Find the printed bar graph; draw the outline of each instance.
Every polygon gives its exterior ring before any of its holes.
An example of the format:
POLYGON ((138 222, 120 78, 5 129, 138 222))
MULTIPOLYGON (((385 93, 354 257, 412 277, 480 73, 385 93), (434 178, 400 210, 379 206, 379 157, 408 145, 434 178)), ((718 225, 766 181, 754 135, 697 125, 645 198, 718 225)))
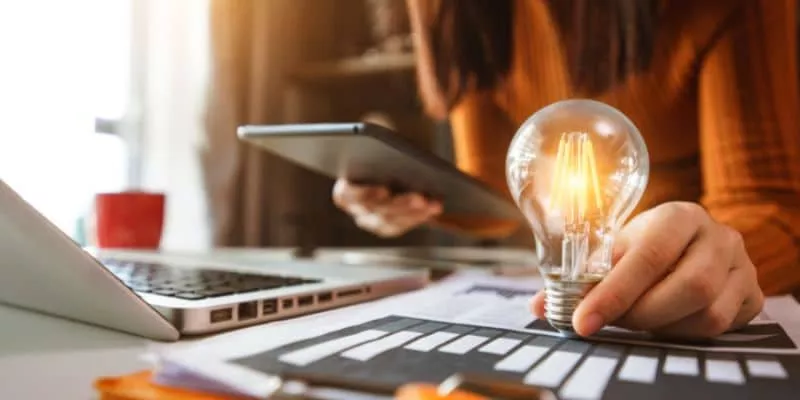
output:
POLYGON ((466 372, 517 380, 523 383, 551 388, 562 399, 621 400, 655 398, 795 399, 800 390, 800 356, 675 350, 628 344, 616 344, 577 340, 523 332, 397 316, 389 316, 236 360, 235 364, 266 373, 279 373, 284 371, 305 372, 397 387, 411 381, 437 383, 456 372, 466 372))

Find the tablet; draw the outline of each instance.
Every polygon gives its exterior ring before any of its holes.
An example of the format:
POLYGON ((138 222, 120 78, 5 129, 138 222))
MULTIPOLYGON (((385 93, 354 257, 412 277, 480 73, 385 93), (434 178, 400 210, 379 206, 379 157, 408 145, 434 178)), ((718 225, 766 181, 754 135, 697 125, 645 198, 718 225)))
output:
POLYGON ((239 138, 298 165, 334 179, 345 178, 354 183, 385 185, 397 192, 417 192, 431 196, 442 201, 444 213, 449 214, 522 221, 522 216, 512 199, 459 170, 450 162, 417 146, 394 131, 379 125, 358 122, 354 123, 321 123, 241 126, 238 130, 239 138))

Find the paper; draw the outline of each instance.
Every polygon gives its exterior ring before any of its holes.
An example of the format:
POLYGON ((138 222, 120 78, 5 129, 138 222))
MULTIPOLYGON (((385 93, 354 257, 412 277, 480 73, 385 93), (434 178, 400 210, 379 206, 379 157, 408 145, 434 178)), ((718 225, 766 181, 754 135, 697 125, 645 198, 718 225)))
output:
MULTIPOLYGON (((800 304, 790 298, 768 299, 763 314, 747 328, 701 343, 655 341, 645 334, 609 328, 589 340, 569 340, 530 313, 529 299, 543 284, 538 278, 508 279, 477 273, 465 273, 429 288, 375 302, 229 333, 161 354, 161 358, 174 367, 183 368, 198 376, 217 381, 227 389, 253 396, 265 396, 271 378, 286 371, 324 375, 397 387, 408 382, 438 382, 456 372, 469 372, 501 377, 550 388, 565 399, 637 399, 668 393, 670 398, 778 398, 800 391, 800 304)), ((187 384, 172 380, 171 384, 187 384)))

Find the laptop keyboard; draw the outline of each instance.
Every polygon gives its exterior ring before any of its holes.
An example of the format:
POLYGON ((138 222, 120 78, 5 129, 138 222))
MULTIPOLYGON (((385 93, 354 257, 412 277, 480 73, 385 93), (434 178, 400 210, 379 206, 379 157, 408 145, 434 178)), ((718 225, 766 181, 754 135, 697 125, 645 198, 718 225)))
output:
POLYGON ((207 269, 188 269, 174 267, 162 264, 111 260, 100 260, 106 267, 110 271, 134 291, 142 293, 148 293, 188 300, 197 300, 233 294, 288 287, 322 282, 321 280, 287 276, 254 274, 207 269))

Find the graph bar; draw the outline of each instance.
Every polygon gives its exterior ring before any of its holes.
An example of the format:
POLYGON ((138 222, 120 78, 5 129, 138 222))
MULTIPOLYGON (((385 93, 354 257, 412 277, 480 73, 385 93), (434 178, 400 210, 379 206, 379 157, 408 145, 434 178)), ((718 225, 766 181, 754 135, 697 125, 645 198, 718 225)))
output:
POLYGON ((751 377, 773 379, 788 379, 788 373, 781 363, 775 357, 759 356, 747 356, 745 359, 745 363, 748 373, 751 377))
POLYGON ((497 363, 494 368, 499 371, 516 372, 523 372, 528 370, 532 366, 545 354, 549 351, 548 347, 533 345, 523 345, 507 357, 497 363))
POLYGON ((618 380, 646 384, 653 384, 656 380, 659 358, 659 350, 643 348, 644 349, 636 349, 632 350, 625 360, 617 376, 618 380))
POLYGON ((538 385, 548 387, 558 387, 561 383, 577 364, 582 357, 584 352, 589 348, 589 344, 577 342, 568 342, 553 352, 525 376, 524 381, 527 384, 538 385))
POLYGON ((465 354, 489 339, 488 337, 475 335, 470 335, 463 336, 452 342, 440 348, 439 351, 454 354, 465 354))
POLYGON ((278 359, 283 362, 297 366, 305 366, 346 349, 378 338, 387 334, 387 332, 380 330, 367 330, 358 333, 307 347, 282 355, 278 359))
POLYGON ((605 389, 612 375, 621 355, 621 351, 618 347, 602 346, 595 349, 595 351, 585 359, 565 383, 560 393, 562 398, 569 399, 584 399, 589 400, 602 398, 605 389))
POLYGON ((664 374, 691 376, 699 376, 699 363, 696 355, 685 352, 676 352, 669 352, 666 357, 663 369, 664 374))
POLYGON ((707 381, 717 383, 737 384, 741 385, 745 383, 745 379, 744 374, 737 360, 731 356, 715 355, 708 355, 705 361, 705 377, 707 381))
POLYGON ((410 331, 402 331, 390 335, 375 341, 370 342, 351 349, 341 354, 342 357, 360 361, 366 361, 380 354, 400 346, 422 335, 421 333, 410 331))
POLYGON ((506 337, 502 337, 496 339, 480 348, 479 350, 480 352, 498 355, 503 355, 507 354, 510 350, 514 348, 523 341, 519 339, 510 338, 506 337))
POLYGON ((405 349, 422 352, 427 352, 459 336, 457 333, 443 331, 441 332, 436 332, 430 335, 418 339, 405 346, 405 349))

